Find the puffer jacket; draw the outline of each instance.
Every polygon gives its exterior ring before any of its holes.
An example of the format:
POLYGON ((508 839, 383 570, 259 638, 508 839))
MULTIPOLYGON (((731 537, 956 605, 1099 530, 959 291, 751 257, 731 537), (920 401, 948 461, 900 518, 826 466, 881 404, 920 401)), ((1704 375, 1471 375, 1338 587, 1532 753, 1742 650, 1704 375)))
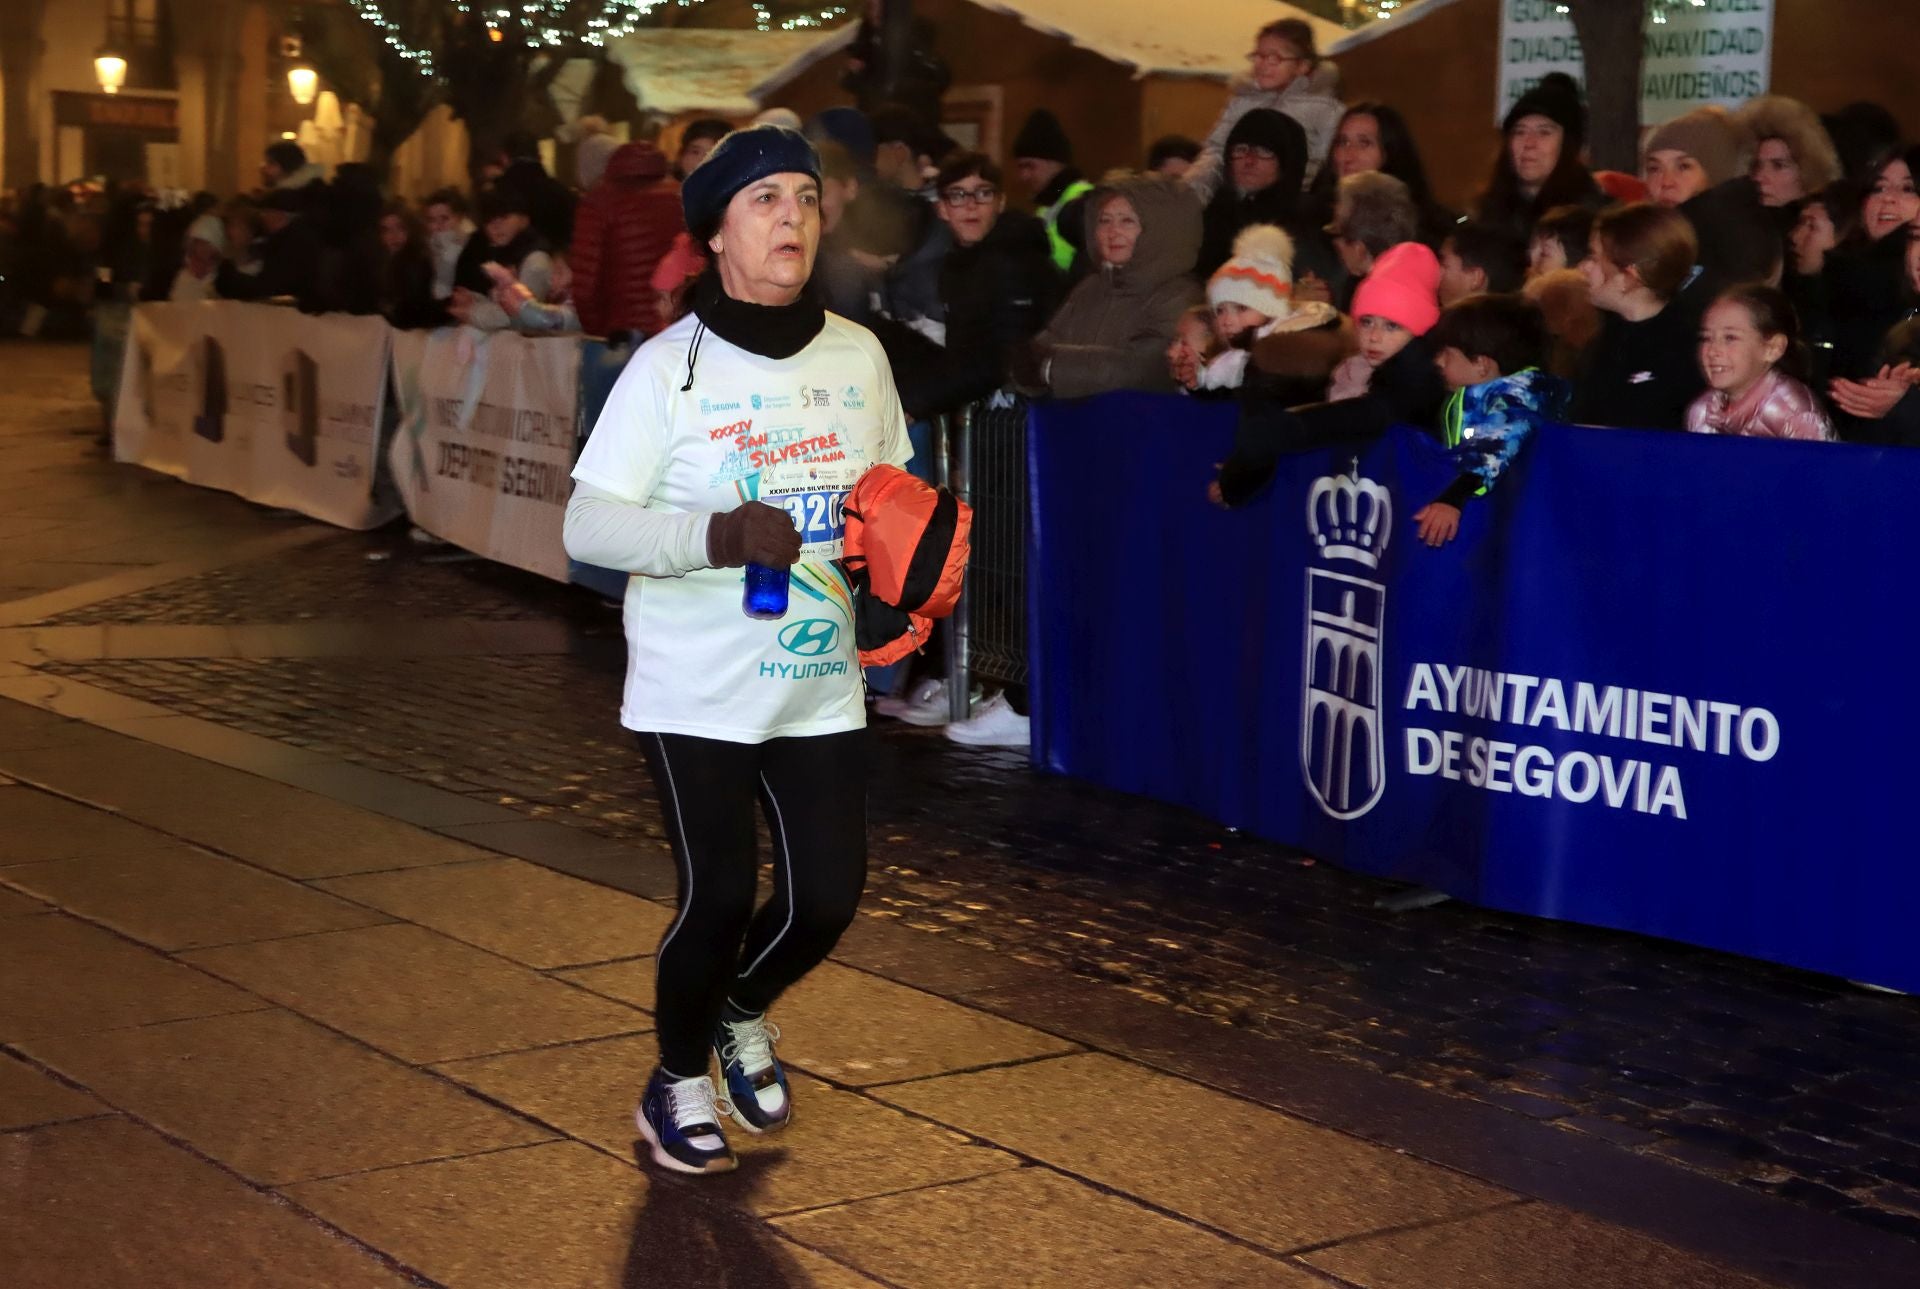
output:
POLYGON ((1340 98, 1338 68, 1324 58, 1309 74, 1298 77, 1282 91, 1265 91, 1246 78, 1232 82, 1230 99, 1204 143, 1201 153, 1182 178, 1199 193, 1203 204, 1211 200, 1224 181, 1226 172, 1226 139, 1242 116, 1258 107, 1280 111, 1297 121, 1307 134, 1308 152, 1302 188, 1309 187, 1328 153, 1345 107, 1340 98))
POLYGON ((1154 176, 1135 176, 1095 190, 1086 201, 1088 244, 1092 246, 1099 212, 1110 194, 1128 198, 1138 214, 1142 229, 1129 263, 1116 267, 1104 266, 1075 286, 1054 318, 1036 339, 1038 350, 1051 356, 1045 391, 1066 399, 1122 389, 1173 392, 1176 387, 1164 358, 1182 313, 1205 298, 1192 272, 1201 241, 1201 207, 1193 191, 1183 184, 1154 176))
POLYGON ((620 330, 650 336, 664 327, 651 281, 655 270, 684 227, 679 186, 668 177, 667 158, 650 143, 636 142, 622 145, 610 156, 604 176, 580 201, 575 218, 571 261, 574 273, 574 300, 583 330, 601 336, 620 330))
POLYGON ((1055 270, 1046 228, 1037 217, 1017 212, 1002 213, 985 238, 975 245, 951 249, 940 269, 940 292, 945 305, 946 337, 944 346, 936 346, 917 331, 887 324, 874 327, 892 364, 899 395, 909 416, 916 419, 954 410, 975 399, 986 396, 1005 382, 1012 350, 1039 330, 1059 298, 1060 275, 1055 270))

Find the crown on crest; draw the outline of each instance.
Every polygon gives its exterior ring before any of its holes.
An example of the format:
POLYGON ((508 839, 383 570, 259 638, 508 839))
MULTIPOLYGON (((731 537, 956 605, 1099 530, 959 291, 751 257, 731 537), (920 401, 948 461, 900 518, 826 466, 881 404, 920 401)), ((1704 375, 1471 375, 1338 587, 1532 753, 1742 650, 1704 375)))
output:
POLYGON ((1309 492, 1307 506, 1307 527, 1324 558, 1352 560, 1376 568, 1391 535, 1391 502, 1387 487, 1361 476, 1356 458, 1349 473, 1325 476, 1315 481, 1309 492))

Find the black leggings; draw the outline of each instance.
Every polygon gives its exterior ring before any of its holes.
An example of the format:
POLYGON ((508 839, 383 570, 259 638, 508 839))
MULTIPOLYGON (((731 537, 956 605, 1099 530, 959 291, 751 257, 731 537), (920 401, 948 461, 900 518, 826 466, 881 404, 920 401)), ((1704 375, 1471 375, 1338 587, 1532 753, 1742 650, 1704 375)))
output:
POLYGON ((749 1013, 759 1013, 828 954, 855 914, 865 881, 868 731, 863 730, 746 744, 673 734, 641 734, 640 743, 657 787, 680 872, 679 912, 658 949, 656 1023, 663 1066, 672 1074, 688 1078, 706 1072, 712 1035, 727 1001, 749 1013), (753 814, 757 800, 773 840, 774 895, 756 914, 753 910, 759 855, 753 814))

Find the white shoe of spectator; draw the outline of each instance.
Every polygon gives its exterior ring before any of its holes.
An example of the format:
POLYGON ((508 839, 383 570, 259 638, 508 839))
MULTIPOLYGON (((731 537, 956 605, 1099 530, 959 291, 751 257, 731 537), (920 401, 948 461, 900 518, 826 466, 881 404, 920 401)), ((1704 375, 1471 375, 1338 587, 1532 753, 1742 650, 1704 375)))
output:
POLYGON ((946 736, 953 741, 972 746, 1027 748, 1031 740, 1029 718, 1014 711, 1002 693, 980 706, 967 721, 949 724, 945 730, 946 736))
POLYGON ((935 727, 947 725, 950 720, 950 703, 948 686, 945 680, 924 681, 915 690, 911 700, 897 715, 900 720, 920 727, 935 727))
POLYGON ((937 697, 943 701, 947 698, 947 682, 943 680, 923 680, 906 693, 884 693, 874 700, 874 710, 882 717, 892 717, 899 721, 900 713, 914 707, 924 707, 937 697))

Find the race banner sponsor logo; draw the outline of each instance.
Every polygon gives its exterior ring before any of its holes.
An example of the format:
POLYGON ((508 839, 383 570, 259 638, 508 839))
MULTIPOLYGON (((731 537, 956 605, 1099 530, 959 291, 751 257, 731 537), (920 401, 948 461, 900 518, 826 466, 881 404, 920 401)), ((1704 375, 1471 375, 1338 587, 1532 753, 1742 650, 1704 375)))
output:
POLYGON ((410 517, 425 530, 485 557, 562 581, 569 577, 562 530, 576 448, 580 342, 578 338, 533 338, 510 333, 483 334, 465 328, 394 334, 394 371, 400 417, 388 460, 410 517))
POLYGON ((115 458, 350 528, 372 528, 394 517, 395 506, 375 499, 390 329, 380 317, 302 314, 288 308, 232 301, 144 304, 133 310, 114 425, 115 458))

